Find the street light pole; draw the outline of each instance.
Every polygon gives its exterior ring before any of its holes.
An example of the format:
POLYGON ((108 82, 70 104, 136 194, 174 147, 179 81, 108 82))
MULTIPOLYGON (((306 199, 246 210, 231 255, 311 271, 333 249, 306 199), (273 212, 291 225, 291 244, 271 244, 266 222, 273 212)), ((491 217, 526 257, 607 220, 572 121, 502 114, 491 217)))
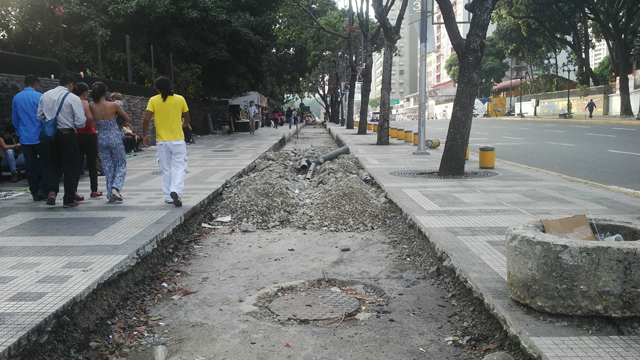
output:
POLYGON ((520 84, 519 87, 520 106, 519 117, 522 118, 524 117, 522 110, 522 94, 523 90, 522 85, 523 75, 521 72, 519 75, 520 84))
POLYGON ((567 116, 571 115, 571 111, 570 92, 570 75, 572 71, 575 72, 575 70, 571 69, 568 67, 562 71, 567 73, 567 116))
POLYGON ((418 136, 418 149, 413 153, 417 155, 428 155, 425 142, 426 140, 426 110, 428 105, 427 100, 427 91, 426 52, 428 29, 428 3, 433 0, 421 0, 420 45, 420 60, 419 83, 419 112, 418 117, 419 121, 418 136))

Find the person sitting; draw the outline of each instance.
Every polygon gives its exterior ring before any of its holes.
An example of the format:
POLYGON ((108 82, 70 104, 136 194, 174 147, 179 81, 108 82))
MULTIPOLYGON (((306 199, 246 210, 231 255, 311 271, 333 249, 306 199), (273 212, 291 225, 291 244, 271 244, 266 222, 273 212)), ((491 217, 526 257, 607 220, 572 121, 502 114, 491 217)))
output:
POLYGON ((15 128, 12 123, 5 126, 4 134, 0 139, 0 167, 9 169, 11 174, 10 182, 15 184, 18 180, 17 166, 24 166, 25 162, 21 149, 21 144, 16 139, 15 128))
POLYGON ((137 152, 141 151, 140 146, 142 139, 139 135, 135 134, 132 130, 130 124, 123 124, 122 128, 124 135, 124 139, 125 149, 126 153, 137 152))

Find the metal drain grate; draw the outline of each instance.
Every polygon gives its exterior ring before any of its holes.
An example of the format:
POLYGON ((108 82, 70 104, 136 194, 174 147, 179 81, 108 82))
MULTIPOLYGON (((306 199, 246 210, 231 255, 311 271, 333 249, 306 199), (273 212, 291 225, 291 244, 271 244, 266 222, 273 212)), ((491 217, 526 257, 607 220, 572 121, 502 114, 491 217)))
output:
POLYGON ((462 175, 456 175, 442 176, 438 175, 438 171, 434 170, 405 170, 392 172, 390 174, 394 176, 402 177, 415 178, 438 179, 455 179, 459 180, 472 179, 483 178, 496 176, 499 174, 494 172, 488 171, 469 171, 462 175))
POLYGON ((339 316, 357 311, 360 303, 358 299, 349 295, 339 291, 321 290, 313 290, 309 291, 293 292, 289 295, 280 297, 271 302, 268 306, 271 311, 279 316, 290 319, 304 321, 310 321, 334 319, 339 316))

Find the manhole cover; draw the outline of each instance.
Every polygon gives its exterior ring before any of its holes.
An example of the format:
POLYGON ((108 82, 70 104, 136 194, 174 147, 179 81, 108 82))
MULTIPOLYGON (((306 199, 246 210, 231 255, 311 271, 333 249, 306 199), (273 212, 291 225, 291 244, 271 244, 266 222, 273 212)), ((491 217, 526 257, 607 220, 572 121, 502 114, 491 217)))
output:
POLYGON ((357 311, 361 302, 358 299, 340 291, 322 290, 310 290, 312 291, 294 292, 289 295, 275 299, 269 306, 270 310, 279 316, 290 319, 294 319, 304 321, 310 321, 334 319, 339 316, 357 311))
POLYGON ((483 178, 496 176, 499 174, 494 172, 488 171, 468 171, 463 175, 459 175, 439 176, 438 171, 432 170, 405 170, 392 172, 390 174, 394 176, 403 177, 416 178, 439 179, 460 179, 458 180, 470 179, 483 178))

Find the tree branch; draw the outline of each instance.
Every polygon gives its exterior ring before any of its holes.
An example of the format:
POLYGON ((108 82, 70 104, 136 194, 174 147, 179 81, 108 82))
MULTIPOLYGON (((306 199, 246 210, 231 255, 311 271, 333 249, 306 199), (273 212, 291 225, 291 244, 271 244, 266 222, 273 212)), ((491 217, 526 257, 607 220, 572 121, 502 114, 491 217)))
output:
POLYGON ((446 30, 452 45, 455 51, 460 54, 464 54, 465 39, 461 36, 453 9, 452 4, 449 0, 436 0, 442 14, 445 25, 446 30))

